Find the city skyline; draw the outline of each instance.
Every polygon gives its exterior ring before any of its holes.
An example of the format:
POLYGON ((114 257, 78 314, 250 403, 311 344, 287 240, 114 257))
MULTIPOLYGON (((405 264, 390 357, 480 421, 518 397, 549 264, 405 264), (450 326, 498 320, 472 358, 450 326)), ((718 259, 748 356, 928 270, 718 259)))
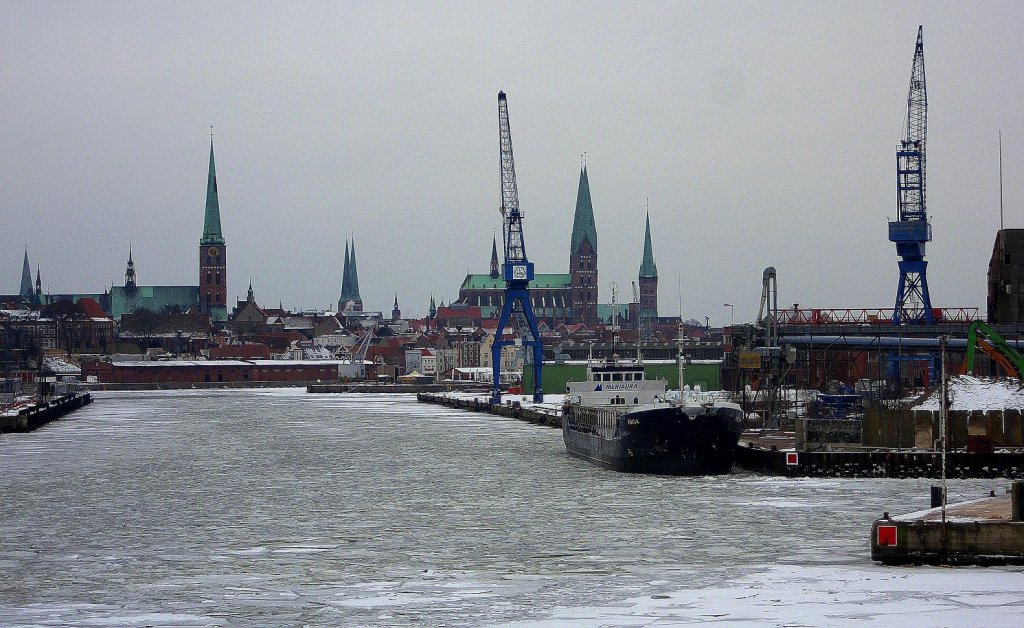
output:
POLYGON ((928 208, 935 234, 927 255, 934 306, 985 308, 985 274, 999 220, 998 131, 1002 131, 1006 227, 1022 227, 1024 131, 1016 104, 1024 97, 1023 48, 1014 31, 1024 17, 1020 4, 837 7, 794 5, 511 5, 413 6, 405 12, 394 5, 217 6, 51 5, 3 3, 2 129, 0 164, 8 179, 0 194, 6 226, 0 238, 7 293, 16 291, 25 245, 47 293, 94 292, 122 282, 130 245, 141 284, 190 284, 196 276, 195 248, 201 237, 210 123, 214 124, 223 233, 230 248, 227 301, 244 297, 250 276, 258 302, 328 310, 340 295, 345 238, 359 243, 360 288, 366 309, 389 311, 395 295, 407 317, 425 314, 430 297, 450 303, 466 273, 487 272, 493 232, 500 229, 496 92, 507 91, 528 254, 540 272, 566 272, 579 166, 586 152, 596 224, 602 239, 600 302, 609 303, 612 280, 625 301, 642 260, 647 199, 664 315, 681 314, 718 323, 749 320, 756 312, 763 267, 779 269, 779 304, 818 307, 892 307, 898 277, 895 249, 886 237, 886 219, 896 215, 894 150, 900 137, 917 25, 922 23, 929 93, 928 208))

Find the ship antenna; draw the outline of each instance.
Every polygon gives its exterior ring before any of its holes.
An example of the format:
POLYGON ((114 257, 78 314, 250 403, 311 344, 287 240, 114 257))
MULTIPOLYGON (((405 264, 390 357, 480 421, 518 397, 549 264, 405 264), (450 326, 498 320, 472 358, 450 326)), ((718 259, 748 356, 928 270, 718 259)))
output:
POLYGON ((618 355, 616 351, 619 330, 616 312, 617 298, 617 282, 611 282, 610 285, 611 292, 612 318, 612 360, 614 361, 618 359, 618 355))

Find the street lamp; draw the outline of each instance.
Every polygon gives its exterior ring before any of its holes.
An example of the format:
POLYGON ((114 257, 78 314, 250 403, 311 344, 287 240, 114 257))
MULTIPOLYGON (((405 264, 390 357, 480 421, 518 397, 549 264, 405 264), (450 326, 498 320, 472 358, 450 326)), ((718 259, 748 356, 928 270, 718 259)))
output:
POLYGON ((730 308, 730 320, 731 324, 734 324, 734 308, 733 304, 727 303, 723 303, 723 307, 726 307, 730 308))

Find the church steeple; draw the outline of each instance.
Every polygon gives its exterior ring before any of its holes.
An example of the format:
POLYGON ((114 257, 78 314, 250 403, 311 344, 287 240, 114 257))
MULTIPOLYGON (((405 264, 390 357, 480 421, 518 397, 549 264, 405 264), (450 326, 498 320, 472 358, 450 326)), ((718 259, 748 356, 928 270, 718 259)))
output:
POLYGON ((499 276, 499 263, 496 246, 496 235, 492 237, 492 250, 490 266, 490 277, 496 280, 499 276))
POLYGON ((222 234, 219 207, 219 197, 215 167, 213 141, 211 136, 208 181, 203 234, 200 241, 199 296, 201 310, 209 315, 214 322, 227 321, 227 309, 226 244, 222 234))
POLYGON ((580 248, 585 240, 589 241, 594 254, 597 254, 597 236, 586 165, 581 170, 572 232, 570 254, 576 254, 580 252, 580 248))
POLYGON ((641 328, 643 333, 649 333, 645 322, 658 317, 658 279, 657 268, 653 258, 649 212, 646 219, 645 239, 642 262, 640 266, 638 279, 639 289, 639 310, 640 320, 636 322, 641 328))
POLYGON ((586 165, 584 164, 581 170, 572 231, 569 266, 571 290, 571 304, 574 322, 582 323, 590 325, 598 322, 597 315, 598 287, 597 236, 586 165))
POLYGON ((201 245, 224 245, 225 241, 222 235, 219 205, 219 200, 215 169, 214 150, 213 141, 211 136, 207 195, 204 222, 204 228, 201 245))
POLYGON ((399 308, 398 298, 396 293, 393 306, 392 315, 392 321, 397 321, 401 319, 401 312, 399 308))
POLYGON ((129 290, 134 290, 137 285, 133 259, 132 254, 132 248, 130 244, 129 256, 127 263, 125 275, 125 288, 129 290))
POLYGON ((33 294, 33 288, 31 270, 26 247, 23 264, 23 268, 19 295, 22 297, 31 297, 33 294))
POLYGON ((40 297, 42 293, 41 292, 41 281, 40 268, 37 263, 37 271, 35 283, 35 293, 36 297, 40 297))
POLYGON ((431 295, 430 303, 428 313, 428 318, 432 319, 436 318, 437 309, 433 295, 431 295))
POLYGON ((341 299, 345 300, 350 290, 350 256, 348 244, 348 239, 346 238, 345 243, 342 284, 341 287, 341 299))
POLYGON ((351 244, 351 270, 350 283, 351 297, 360 304, 359 311, 361 311, 361 299, 359 289, 357 266, 355 245, 353 236, 351 244))
POLYGON ((354 239, 350 242, 346 238, 342 284, 341 293, 338 303, 338 312, 351 311, 362 311, 362 302, 359 293, 355 248, 354 239))
POLYGON ((254 293, 250 277, 249 284, 247 294, 247 302, 252 303, 255 301, 254 297, 254 293))
POLYGON ((645 239, 642 262, 640 268, 639 277, 657 277, 657 268, 653 258, 649 213, 647 214, 646 221, 645 239))

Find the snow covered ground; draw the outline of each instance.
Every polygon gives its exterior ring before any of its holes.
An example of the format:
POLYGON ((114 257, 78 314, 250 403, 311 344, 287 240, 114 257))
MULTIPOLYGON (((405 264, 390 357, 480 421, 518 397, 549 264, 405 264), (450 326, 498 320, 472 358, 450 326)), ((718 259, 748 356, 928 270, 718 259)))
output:
POLYGON ((687 589, 668 594, 634 598, 618 605, 558 608, 546 620, 510 624, 518 627, 617 626, 688 626, 697 624, 787 626, 984 626, 988 627, 1019 626, 1024 622, 1024 572, 997 569, 921 567, 852 567, 779 565, 762 572, 743 576, 716 586, 687 589))
MULTIPOLYGON (((966 375, 958 375, 950 378, 949 385, 951 405, 949 410, 987 410, 1024 409, 1024 386, 1017 380, 1005 378, 982 377, 966 375)), ((914 406, 914 409, 927 410, 939 410, 941 401, 940 388, 936 387, 923 402, 914 406)))

